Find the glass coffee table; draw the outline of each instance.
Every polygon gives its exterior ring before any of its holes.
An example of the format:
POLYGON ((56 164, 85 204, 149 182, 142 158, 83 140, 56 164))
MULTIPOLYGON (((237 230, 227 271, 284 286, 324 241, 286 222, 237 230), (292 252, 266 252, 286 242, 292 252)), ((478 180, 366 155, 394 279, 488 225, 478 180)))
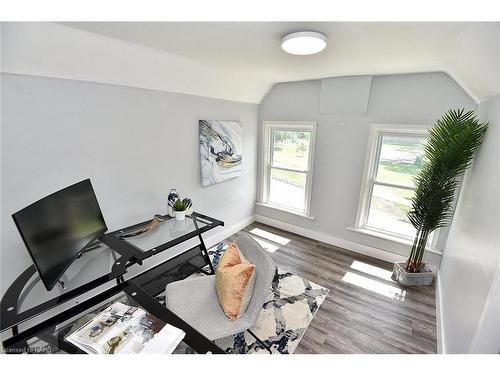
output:
POLYGON ((155 317, 184 331, 185 337, 174 353, 224 353, 221 349, 168 309, 155 297, 163 292, 167 283, 187 277, 196 272, 214 273, 203 238, 202 234, 225 223, 219 220, 194 212, 181 223, 170 217, 158 215, 154 228, 150 229, 151 219, 104 235, 88 246, 81 256, 70 266, 54 289, 47 291, 43 286, 33 265, 21 274, 2 297, 0 318, 2 336, 11 336, 2 340, 3 351, 9 353, 85 353, 66 338, 83 324, 116 301, 120 301, 128 305, 141 308, 155 317), (199 244, 177 252, 174 257, 145 268, 143 261, 193 238, 198 238, 199 244), (132 276, 128 269, 133 267, 137 272, 132 276))

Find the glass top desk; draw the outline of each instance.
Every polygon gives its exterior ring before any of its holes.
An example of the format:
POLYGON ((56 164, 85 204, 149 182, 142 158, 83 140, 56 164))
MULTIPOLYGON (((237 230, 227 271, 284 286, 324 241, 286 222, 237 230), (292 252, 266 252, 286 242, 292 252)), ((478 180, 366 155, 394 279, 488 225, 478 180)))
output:
POLYGON ((107 240, 105 242, 114 248, 119 248, 133 254, 133 258, 139 263, 145 259, 162 252, 194 237, 198 237, 200 241, 199 246, 206 259, 212 274, 214 270, 208 257, 208 253, 201 234, 220 225, 225 225, 222 221, 194 212, 182 221, 178 221, 174 218, 169 216, 154 215, 159 220, 159 224, 151 230, 144 233, 140 232, 151 223, 151 220, 145 221, 141 223, 106 234, 107 240))
POLYGON ((156 215, 159 222, 152 230, 144 231, 152 221, 148 220, 104 235, 89 245, 82 254, 66 271, 57 285, 51 291, 47 291, 41 282, 34 265, 21 274, 2 297, 1 306, 1 331, 3 335, 11 328, 11 337, 3 341, 4 348, 23 348, 24 352, 49 345, 53 352, 80 353, 79 349, 64 340, 60 333, 83 313, 87 314, 98 309, 109 300, 125 298, 132 304, 139 305, 152 314, 184 330, 186 334, 183 346, 187 351, 220 353, 221 350, 157 301, 154 297, 165 288, 165 283, 186 277, 195 272, 213 273, 214 270, 201 234, 225 223, 219 220, 194 212, 183 221, 179 221, 167 216, 156 215), (138 275, 126 281, 128 267, 135 265, 140 268, 144 260, 195 237, 199 238, 199 244, 182 252, 174 257, 152 267, 145 269, 138 275))

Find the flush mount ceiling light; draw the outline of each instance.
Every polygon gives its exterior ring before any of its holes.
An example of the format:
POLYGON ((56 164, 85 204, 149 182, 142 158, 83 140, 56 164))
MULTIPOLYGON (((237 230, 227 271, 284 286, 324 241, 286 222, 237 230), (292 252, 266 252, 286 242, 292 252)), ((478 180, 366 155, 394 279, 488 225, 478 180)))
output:
POLYGON ((301 32, 297 32, 289 34, 282 38, 282 42, 281 46, 284 51, 291 54, 298 55, 309 55, 318 53, 325 49, 326 45, 326 41, 327 37, 323 34, 318 32, 310 31, 305 31, 301 32))

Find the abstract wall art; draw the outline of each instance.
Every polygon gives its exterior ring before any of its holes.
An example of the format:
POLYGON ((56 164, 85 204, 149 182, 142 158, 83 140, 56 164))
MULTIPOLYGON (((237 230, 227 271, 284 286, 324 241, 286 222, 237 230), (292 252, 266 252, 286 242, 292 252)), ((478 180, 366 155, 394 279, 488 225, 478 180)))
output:
POLYGON ((201 170, 202 185, 207 186, 240 176, 242 172, 242 127, 241 122, 236 121, 199 120, 200 144, 201 170))

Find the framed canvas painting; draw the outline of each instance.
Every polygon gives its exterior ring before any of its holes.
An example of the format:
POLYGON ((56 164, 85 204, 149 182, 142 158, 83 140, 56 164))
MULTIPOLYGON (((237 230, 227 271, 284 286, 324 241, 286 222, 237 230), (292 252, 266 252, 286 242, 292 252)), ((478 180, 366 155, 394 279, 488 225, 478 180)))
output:
POLYGON ((240 176, 242 172, 242 126, 240 121, 199 120, 200 146, 201 170, 202 185, 207 186, 240 176))

